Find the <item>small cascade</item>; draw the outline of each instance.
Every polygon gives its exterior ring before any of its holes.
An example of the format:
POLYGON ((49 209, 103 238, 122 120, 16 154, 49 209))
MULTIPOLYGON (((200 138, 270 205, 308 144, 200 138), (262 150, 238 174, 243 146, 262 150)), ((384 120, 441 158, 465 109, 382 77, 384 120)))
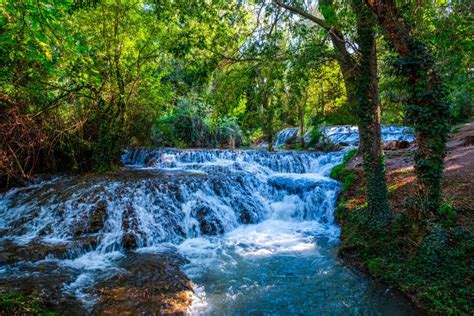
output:
POLYGON ((274 141, 274 146, 277 148, 285 145, 289 139, 290 139, 294 137, 298 134, 298 128, 287 128, 282 130, 277 133, 275 143, 274 141))
MULTIPOLYGON (((354 146, 358 145, 359 139, 358 127, 348 125, 344 126, 340 126, 334 126, 322 127, 321 130, 322 134, 328 138, 332 142, 336 144, 341 144, 341 143, 354 146)), ((407 141, 411 142, 415 140, 414 131, 410 128, 401 126, 389 125, 383 125, 381 129, 382 131, 382 138, 383 142, 394 141, 407 141)), ((276 148, 280 148, 286 144, 288 140, 294 137, 298 134, 299 128, 287 128, 280 131, 276 134, 276 139, 274 145, 276 148)), ((310 142, 310 136, 308 132, 304 136, 306 142, 310 142)))
MULTIPOLYGON (((359 141, 359 132, 357 127, 353 126, 331 126, 322 128, 323 134, 331 141, 338 144, 343 143, 350 145, 357 145, 359 141)), ((383 125, 381 129, 382 131, 382 142, 397 141, 405 141, 412 142, 415 138, 414 133, 412 129, 407 127, 391 125, 383 125)))

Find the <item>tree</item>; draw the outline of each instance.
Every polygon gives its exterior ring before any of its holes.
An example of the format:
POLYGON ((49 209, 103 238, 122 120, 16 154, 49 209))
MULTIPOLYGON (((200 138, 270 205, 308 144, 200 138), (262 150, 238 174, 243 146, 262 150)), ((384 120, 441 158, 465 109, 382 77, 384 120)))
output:
POLYGON ((379 230, 386 222, 390 213, 385 176, 381 143, 380 108, 380 103, 378 98, 377 67, 377 61, 375 41, 375 21, 366 7, 362 0, 351 0, 351 6, 356 16, 357 37, 356 41, 358 50, 357 55, 349 53, 348 43, 338 25, 338 16, 333 1, 329 0, 320 1, 320 10, 324 19, 319 18, 299 7, 285 3, 280 0, 273 0, 276 5, 315 23, 326 31, 329 36, 336 51, 336 59, 340 66, 345 81, 348 102, 354 110, 357 118, 360 135, 360 147, 363 158, 365 179, 367 186, 366 191, 368 199, 368 211, 371 219, 368 225, 375 230, 379 230))
POLYGON ((382 27, 399 55, 398 65, 400 73, 407 78, 410 96, 406 109, 407 117, 415 129, 418 148, 415 154, 415 170, 417 177, 417 184, 421 204, 418 212, 421 218, 428 218, 435 214, 440 205, 441 199, 441 183, 444 166, 444 160, 446 153, 446 143, 449 131, 449 108, 445 100, 445 95, 443 83, 436 70, 434 60, 428 47, 413 36, 413 30, 405 21, 393 0, 366 0, 366 4, 373 11, 382 27))

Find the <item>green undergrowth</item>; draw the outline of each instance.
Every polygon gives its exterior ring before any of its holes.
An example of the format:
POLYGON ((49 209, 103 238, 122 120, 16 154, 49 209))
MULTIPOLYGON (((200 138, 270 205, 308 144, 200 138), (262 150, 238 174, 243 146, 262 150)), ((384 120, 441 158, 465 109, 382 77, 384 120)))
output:
POLYGON ((347 202, 349 190, 355 181, 356 179, 356 175, 354 171, 350 169, 346 168, 349 162, 357 153, 357 149, 353 148, 345 154, 344 159, 343 157, 343 162, 337 165, 331 170, 330 177, 334 179, 338 180, 342 182, 342 187, 336 208, 336 215, 341 212, 344 208, 347 202))
POLYGON ((345 154, 344 158, 342 163, 335 166, 331 171, 330 176, 331 178, 341 180, 341 177, 344 177, 344 172, 350 172, 350 170, 346 169, 346 167, 349 161, 355 156, 357 152, 357 148, 353 148, 345 154))
POLYGON ((369 220, 365 204, 351 205, 347 201, 360 193, 361 180, 358 172, 342 167, 333 173, 344 183, 336 213, 337 219, 342 229, 342 242, 339 252, 340 256, 350 262, 363 267, 370 275, 383 282, 398 289, 429 314, 440 315, 474 315, 474 244, 473 231, 456 222, 457 212, 448 202, 440 207, 437 219, 420 224, 411 211, 416 204, 407 202, 404 210, 399 210, 381 232, 375 235, 367 227, 369 220))
POLYGON ((6 293, 0 293, 0 315, 42 315, 53 316, 59 315, 59 313, 47 309, 41 306, 41 305, 38 301, 31 297, 26 296, 18 292, 10 292, 6 293))

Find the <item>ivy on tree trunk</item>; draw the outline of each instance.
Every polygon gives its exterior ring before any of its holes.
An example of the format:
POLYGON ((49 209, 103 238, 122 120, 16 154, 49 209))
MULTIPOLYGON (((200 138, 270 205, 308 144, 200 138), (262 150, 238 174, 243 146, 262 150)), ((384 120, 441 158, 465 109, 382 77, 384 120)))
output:
POLYGON ((315 23, 326 30, 336 51, 336 58, 340 66, 346 87, 348 104, 354 111, 358 123, 360 138, 360 143, 359 147, 363 158, 364 174, 367 185, 366 190, 368 205, 369 220, 368 225, 372 230, 377 231, 384 226, 390 214, 381 141, 380 106, 378 95, 377 64, 374 27, 376 22, 370 11, 364 4, 364 0, 353 0, 351 4, 356 14, 357 24, 357 46, 359 47, 358 56, 349 52, 346 47, 346 41, 342 32, 334 25, 326 21, 334 21, 337 16, 332 0, 320 0, 319 2, 324 20, 296 7, 289 5, 278 0, 273 0, 277 5, 295 13, 315 23))
POLYGON ((357 81, 352 85, 355 89, 355 100, 354 104, 360 133, 360 146, 363 157, 364 173, 366 178, 369 219, 368 223, 369 227, 375 230, 379 230, 386 222, 390 214, 390 209, 388 201, 388 194, 386 184, 385 171, 381 141, 380 104, 378 94, 377 65, 377 56, 375 38, 375 24, 376 22, 368 8, 364 5, 363 0, 352 0, 352 6, 356 14, 357 24, 357 43, 359 47, 360 59, 354 70, 357 81))
POLYGON ((400 57, 397 62, 398 69, 401 75, 405 76, 408 82, 409 100, 406 106, 406 115, 408 120, 415 128, 418 149, 415 154, 415 170, 417 177, 417 188, 420 205, 417 210, 421 218, 430 218, 435 214, 441 203, 441 184, 444 167, 444 160, 446 153, 446 143, 449 131, 449 108, 445 100, 445 94, 442 82, 436 71, 434 61, 428 47, 416 39, 412 34, 411 30, 397 9, 394 0, 366 0, 367 5, 374 13, 400 57))

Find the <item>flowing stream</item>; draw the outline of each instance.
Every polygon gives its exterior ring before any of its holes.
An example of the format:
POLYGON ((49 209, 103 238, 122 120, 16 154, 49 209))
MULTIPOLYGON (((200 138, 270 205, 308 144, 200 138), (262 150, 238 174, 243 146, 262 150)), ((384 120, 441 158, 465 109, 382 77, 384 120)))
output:
MULTIPOLYGON (((137 149, 125 151, 122 160, 127 168, 110 175, 82 177, 59 177, 37 183, 25 188, 13 189, 0 198, 0 247, 4 252, 11 248, 24 250, 29 254, 15 261, 4 261, 0 267, 0 286, 14 280, 20 281, 33 276, 51 277, 57 291, 77 298, 88 312, 92 311, 98 300, 91 288, 123 270, 118 263, 133 255, 175 253, 187 259, 183 270, 196 286, 190 313, 216 315, 408 315, 416 313, 405 300, 344 266, 336 257, 340 231, 334 220, 334 208, 340 184, 328 177, 332 167, 341 162, 347 149, 331 153, 239 150, 153 150, 137 149)), ((333 138, 350 144, 355 142, 353 130, 347 127, 342 130, 325 131, 333 138)), ((385 139, 408 139, 406 129, 393 127, 390 136, 384 131, 385 139)))

